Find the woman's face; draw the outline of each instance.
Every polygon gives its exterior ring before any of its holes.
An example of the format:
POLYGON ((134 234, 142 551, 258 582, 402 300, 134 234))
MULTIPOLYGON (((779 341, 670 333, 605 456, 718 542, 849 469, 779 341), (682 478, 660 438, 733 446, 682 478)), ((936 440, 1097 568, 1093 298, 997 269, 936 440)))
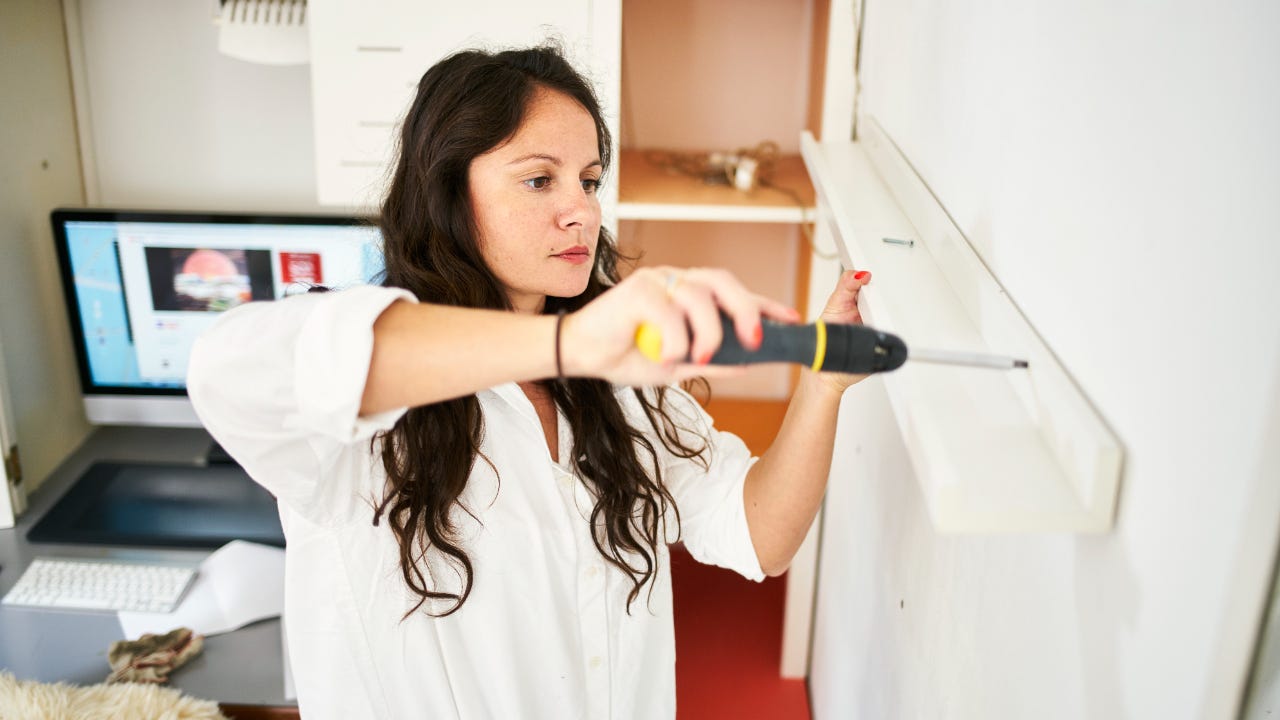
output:
POLYGON ((519 312, 540 313, 546 296, 573 297, 585 291, 594 263, 602 214, 596 192, 603 171, 598 151, 596 127, 590 114, 575 100, 560 92, 538 87, 530 99, 522 125, 507 142, 472 160, 468 179, 472 210, 479 232, 479 247, 486 264, 505 288, 514 308, 519 312))

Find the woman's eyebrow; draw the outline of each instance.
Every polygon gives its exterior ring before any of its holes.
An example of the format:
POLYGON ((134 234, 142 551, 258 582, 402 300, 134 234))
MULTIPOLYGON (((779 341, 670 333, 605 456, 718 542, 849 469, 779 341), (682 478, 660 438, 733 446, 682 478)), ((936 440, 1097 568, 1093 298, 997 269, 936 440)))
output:
POLYGON ((531 153, 519 157, 509 162, 509 166, 525 162, 531 160, 543 160, 549 162, 557 167, 563 166, 563 161, 558 157, 546 154, 536 153, 531 153))
MULTIPOLYGON (((561 167, 564 163, 561 159, 555 156, 541 153, 530 153, 514 159, 507 164, 514 165, 533 160, 542 160, 548 162, 557 167, 561 167)), ((586 165, 584 169, 598 166, 602 166, 602 162, 597 158, 586 165)))

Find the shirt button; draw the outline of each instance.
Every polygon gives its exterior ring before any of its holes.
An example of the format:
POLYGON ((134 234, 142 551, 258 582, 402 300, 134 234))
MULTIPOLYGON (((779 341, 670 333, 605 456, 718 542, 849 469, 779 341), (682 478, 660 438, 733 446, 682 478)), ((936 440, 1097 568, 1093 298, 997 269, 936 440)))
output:
POLYGON ((599 656, 595 656, 590 659, 589 663, 590 669, 598 669, 602 662, 602 658, 599 656))
POLYGON ((597 566, 593 565, 587 569, 586 573, 588 577, 594 577, 598 574, 599 570, 597 566))
POLYGON ((573 477, 566 474, 562 474, 559 479, 559 482, 562 487, 568 488, 572 486, 573 482, 573 477))

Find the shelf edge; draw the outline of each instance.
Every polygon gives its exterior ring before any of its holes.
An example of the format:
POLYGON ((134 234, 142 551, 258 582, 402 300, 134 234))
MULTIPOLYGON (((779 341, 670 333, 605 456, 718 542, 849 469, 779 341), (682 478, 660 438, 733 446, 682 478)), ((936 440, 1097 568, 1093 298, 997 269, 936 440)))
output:
POLYGON ((793 223, 812 222, 816 210, 811 207, 803 209, 786 207, 754 207, 727 205, 710 205, 651 203, 639 203, 620 201, 617 207, 618 219, 625 220, 686 221, 707 222, 793 223))

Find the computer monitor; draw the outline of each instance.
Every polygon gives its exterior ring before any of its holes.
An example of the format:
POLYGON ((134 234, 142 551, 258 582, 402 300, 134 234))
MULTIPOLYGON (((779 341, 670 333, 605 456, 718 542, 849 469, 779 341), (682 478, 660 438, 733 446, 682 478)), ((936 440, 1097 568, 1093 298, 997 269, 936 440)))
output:
POLYGON ((349 217, 297 215, 251 215, 87 209, 56 209, 51 216, 87 417, 90 423, 198 427, 200 423, 186 396, 185 378, 192 341, 224 311, 250 301, 276 299, 321 285, 333 288, 380 282, 383 269, 380 232, 370 221, 349 217))

